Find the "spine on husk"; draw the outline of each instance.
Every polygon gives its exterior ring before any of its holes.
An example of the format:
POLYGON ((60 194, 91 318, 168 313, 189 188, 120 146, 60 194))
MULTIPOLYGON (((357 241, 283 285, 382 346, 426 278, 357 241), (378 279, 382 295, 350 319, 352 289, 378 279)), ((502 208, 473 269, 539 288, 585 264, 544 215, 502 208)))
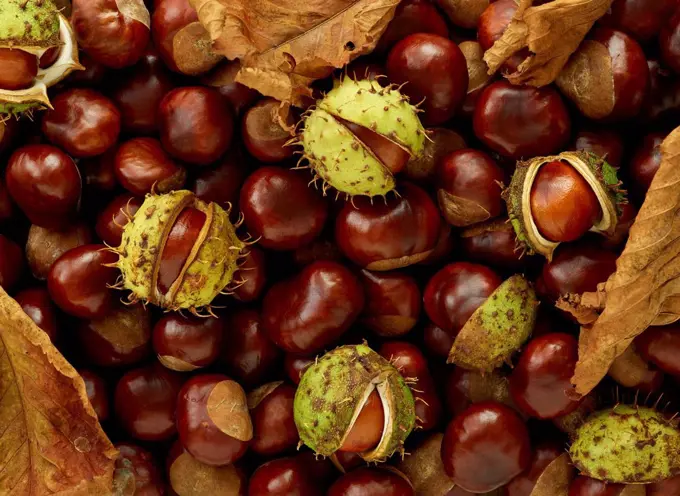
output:
POLYGON ((363 195, 371 197, 385 195, 394 189, 396 183, 393 173, 373 152, 370 147, 360 140, 340 119, 370 130, 385 138, 409 153, 412 158, 422 155, 426 138, 426 132, 417 115, 418 111, 395 86, 382 87, 376 80, 355 80, 345 75, 326 96, 317 102, 316 107, 305 115, 303 129, 297 139, 304 149, 303 160, 307 160, 315 176, 323 181, 324 192, 328 186, 347 196, 363 195))
POLYGON ((414 398, 408 385, 395 367, 367 346, 363 345, 343 346, 325 354, 306 370, 297 389, 294 402, 294 416, 301 442, 320 455, 329 456, 339 450, 371 393, 377 389, 384 410, 385 422, 381 438, 376 448, 360 454, 365 461, 381 462, 396 452, 404 453, 404 442, 414 428, 416 419, 414 398))
POLYGON ((6 48, 20 50, 33 54, 39 58, 48 50, 57 47, 60 51, 55 63, 44 69, 39 69, 33 85, 29 88, 18 90, 10 90, 0 89, 0 119, 4 116, 20 116, 24 114, 30 115, 33 111, 51 107, 46 89, 64 80, 72 71, 85 69, 79 63, 77 42, 71 26, 65 16, 60 13, 52 0, 4 0, 0 12, 0 48, 6 48))
POLYGON ((600 220, 589 230, 593 232, 610 235, 615 231, 620 214, 620 205, 626 202, 624 192, 620 189, 621 183, 617 178, 616 170, 603 159, 591 153, 585 152, 564 152, 556 156, 539 157, 523 162, 518 162, 509 187, 505 190, 503 196, 506 202, 510 220, 515 231, 520 247, 529 254, 540 254, 550 260, 554 251, 560 243, 551 241, 541 235, 533 219, 530 203, 530 197, 532 186, 540 168, 545 164, 555 161, 561 161, 569 164, 587 181, 597 198, 600 205, 602 214, 600 220))
POLYGON ((191 191, 181 190, 161 195, 150 194, 124 229, 121 245, 114 250, 120 257, 115 265, 120 269, 122 277, 119 287, 130 291, 129 301, 142 301, 151 303, 168 310, 188 310, 195 313, 204 308, 210 314, 210 304, 220 293, 228 292, 241 259, 244 255, 245 242, 239 239, 229 217, 229 213, 216 204, 202 202, 191 191), (160 291, 157 284, 162 252, 166 241, 177 218, 185 208, 194 208, 204 213, 206 219, 179 276, 165 294, 160 291))

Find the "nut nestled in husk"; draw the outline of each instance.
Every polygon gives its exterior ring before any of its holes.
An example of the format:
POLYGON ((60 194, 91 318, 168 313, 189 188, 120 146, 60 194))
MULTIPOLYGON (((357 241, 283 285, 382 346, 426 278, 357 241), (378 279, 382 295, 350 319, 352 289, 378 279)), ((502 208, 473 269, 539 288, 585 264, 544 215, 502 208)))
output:
POLYGON ((613 408, 598 412, 589 417, 576 433, 569 452, 573 463, 583 474, 595 479, 616 483, 649 483, 659 481, 680 474, 680 433, 663 414, 651 408, 639 406, 618 405, 613 408))
POLYGON ((519 242, 528 254, 540 254, 550 260, 554 251, 560 243, 549 240, 540 233, 532 214, 531 203, 532 187, 541 167, 552 162, 561 162, 570 165, 583 177, 594 193, 601 208, 601 215, 589 231, 610 235, 615 231, 620 213, 619 206, 626 201, 615 170, 603 159, 587 152, 564 152, 558 156, 538 157, 518 164, 509 187, 504 193, 510 219, 515 230, 519 242))
POLYGON ((526 342, 533 330, 538 307, 538 301, 534 290, 526 279, 520 275, 514 275, 502 283, 472 315, 458 334, 450 351, 447 362, 468 369, 489 372, 509 361, 510 357, 526 342))
POLYGON ((318 359, 316 363, 306 370, 297 389, 294 404, 294 414, 301 441, 320 455, 329 456, 340 449, 372 392, 377 389, 384 411, 384 425, 381 438, 376 447, 360 454, 365 461, 382 461, 397 451, 403 452, 403 444, 415 425, 415 403, 412 393, 397 369, 366 345, 351 345, 337 348, 318 359))
POLYGON ((328 184, 337 190, 350 196, 358 195, 375 196, 384 195, 393 190, 395 186, 394 174, 403 168, 411 157, 418 157, 423 151, 427 135, 417 115, 417 109, 409 103, 409 99, 393 86, 383 88, 377 81, 365 80, 356 81, 346 76, 322 99, 318 101, 316 107, 305 117, 304 128, 299 138, 304 150, 304 154, 316 176, 324 180, 324 191, 328 184))
POLYGON ((133 218, 124 228, 121 245, 114 251, 120 256, 116 265, 122 272, 121 287, 132 291, 128 299, 132 301, 143 300, 169 310, 188 309, 194 313, 200 308, 209 306, 213 299, 232 283, 245 243, 238 238, 227 212, 214 203, 206 203, 200 200, 190 191, 180 190, 162 195, 149 195, 133 218), (182 213, 187 210, 198 213, 204 220, 196 237, 187 241, 192 244, 176 276, 165 289, 160 279, 163 268, 164 254, 175 223, 182 213))
POLYGON ((5 114, 18 116, 38 109, 51 108, 46 89, 61 81, 73 71, 83 69, 79 63, 77 43, 71 27, 67 19, 60 13, 52 0, 4 0, 0 13, 0 48, 19 50, 32 54, 39 58, 51 48, 58 48, 60 52, 55 62, 45 69, 39 69, 33 85, 27 89, 11 90, 0 89, 0 117, 5 114))

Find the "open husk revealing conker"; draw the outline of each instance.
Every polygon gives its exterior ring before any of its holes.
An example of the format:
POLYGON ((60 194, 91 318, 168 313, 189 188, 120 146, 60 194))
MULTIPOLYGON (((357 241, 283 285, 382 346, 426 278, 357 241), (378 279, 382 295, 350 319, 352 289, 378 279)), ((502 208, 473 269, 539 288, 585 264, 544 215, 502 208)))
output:
POLYGON ((71 26, 66 18, 61 14, 52 0, 4 0, 0 13, 0 49, 19 50, 35 56, 36 61, 50 49, 60 49, 57 60, 45 69, 38 68, 36 77, 30 86, 12 90, 0 88, 0 117, 4 114, 16 116, 36 110, 51 107, 46 89, 61 81, 73 71, 83 69, 79 62, 77 43, 71 26))
POLYGON ((210 304, 217 295, 229 288, 246 244, 239 239, 229 218, 229 213, 214 203, 206 203, 200 200, 190 191, 180 190, 161 195, 148 195, 142 205, 124 229, 120 246, 113 250, 120 256, 116 264, 123 276, 118 286, 131 291, 129 301, 147 301, 168 310, 187 309, 194 313, 205 306, 210 314, 210 304))
POLYGON ((498 286, 494 292, 475 310, 456 337, 446 361, 467 369, 485 372, 489 372, 509 361, 511 356, 524 344, 533 331, 538 308, 538 302, 535 291, 528 281, 522 275, 513 275, 498 286))
POLYGON ((540 232, 532 212, 531 201, 532 188, 540 170, 543 166, 557 162, 571 166, 585 181, 592 190, 600 207, 600 215, 589 230, 593 232, 611 235, 615 231, 620 213, 619 206, 626 201, 624 192, 620 188, 620 182, 617 177, 616 170, 603 159, 591 153, 585 152, 564 152, 556 156, 539 157, 523 162, 518 162, 509 187, 503 193, 507 206, 508 213, 519 243, 526 253, 544 255, 549 261, 560 242, 551 241, 540 232))
POLYGON ((395 367, 365 344, 339 347, 325 354, 306 370, 297 389, 294 402, 294 418, 300 437, 301 443, 307 445, 319 455, 330 456, 341 448, 373 392, 377 391, 383 409, 384 419, 382 434, 376 447, 359 454, 365 461, 374 462, 383 461, 397 451, 403 453, 403 443, 416 425, 415 403, 411 390, 395 367))
POLYGON ((423 151, 426 138, 426 133, 417 115, 417 108, 411 105, 408 98, 393 86, 383 87, 375 80, 356 80, 344 75, 304 118, 304 128, 298 138, 304 149, 304 155, 317 178, 323 179, 324 191, 329 186, 349 196, 361 195, 372 196, 384 195, 393 190, 395 186, 394 175, 405 167, 410 158, 419 156, 423 151))

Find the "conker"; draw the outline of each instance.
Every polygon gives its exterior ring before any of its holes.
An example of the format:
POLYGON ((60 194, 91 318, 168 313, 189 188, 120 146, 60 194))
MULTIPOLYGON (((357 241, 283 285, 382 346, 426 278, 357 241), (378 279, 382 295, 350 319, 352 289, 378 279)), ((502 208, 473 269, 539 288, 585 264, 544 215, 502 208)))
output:
POLYGON ((0 66, 4 68, 0 76, 0 89, 14 91, 29 88, 33 83, 38 71, 38 58, 33 54, 19 49, 7 48, 0 48, 0 66))
POLYGON ((676 10, 675 14, 668 20, 664 24, 659 34, 659 45, 663 62, 677 74, 680 73, 680 11, 676 10))
POLYGON ((128 194, 124 194, 116 197, 99 213, 95 226, 95 230, 100 239, 109 246, 116 247, 120 245, 123 232, 125 226, 140 208, 144 199, 128 194))
POLYGON ((247 110, 242 120, 241 131, 243 142, 249 153, 261 162, 272 163, 282 161, 293 156, 294 150, 293 146, 285 146, 291 138, 290 133, 280 126, 278 112, 281 102, 271 98, 262 100, 247 110))
POLYGON ((608 129, 595 129, 593 130, 582 130, 577 133, 572 146, 572 150, 590 152, 604 159, 612 166, 616 168, 621 167, 624 153, 624 144, 621 135, 615 131, 608 129))
POLYGON ((361 494, 379 494, 383 496, 415 496, 415 492, 409 480, 402 474, 396 471, 389 470, 382 468, 366 468, 362 467, 351 471, 339 478, 330 488, 327 493, 327 496, 353 496, 361 494))
POLYGON ((677 3, 673 0, 615 0, 605 15, 598 20, 599 24, 615 29, 623 31, 633 37, 639 42, 646 42, 657 36, 662 28, 674 11, 677 3))
POLYGON ((89 370, 79 370, 78 372, 83 380, 85 385, 86 393, 92 407, 97 415, 99 422, 105 422, 109 416, 109 398, 106 383, 100 376, 89 370))
MULTIPOLYGON (((40 287, 26 289, 21 291, 14 296, 15 301, 20 305, 22 309, 40 329, 42 329, 50 338, 54 342, 57 336, 58 330, 57 311, 46 288, 40 287)), ((0 269, 3 279, 0 284, 4 288, 12 288, 11 281, 4 281, 6 272, 0 269)), ((3 252, 2 257, 12 261, 12 256, 3 252)), ((4 237, 0 239, 0 246, 3 242, 4 237)))
POLYGON ((237 283, 237 287, 233 291, 234 298, 242 302, 251 302, 259 299, 263 292, 267 281, 266 276, 266 261, 264 251, 252 245, 249 249, 237 271, 234 275, 234 279, 237 283))
POLYGON ((458 46, 447 38, 436 34, 416 33, 401 40, 393 47, 388 56, 387 69, 389 80, 395 84, 410 83, 401 89, 411 100, 413 104, 422 103, 423 114, 421 119, 425 125, 432 126, 444 123, 453 117, 462 104, 467 93, 468 79, 466 60, 458 46))
POLYGON ((54 262, 65 253, 74 248, 91 243, 93 237, 89 226, 84 223, 77 223, 63 230, 46 229, 33 224, 29 230, 26 246, 26 256, 30 270, 35 278, 39 280, 46 280, 54 262))
POLYGON ((417 323, 421 308, 421 299, 420 290, 415 280, 410 276, 394 272, 386 273, 377 273, 361 270, 361 280, 365 290, 366 298, 366 305, 361 320, 364 325, 380 336, 391 337, 400 336, 409 332, 417 323))
POLYGON ((614 484, 581 475, 575 478, 569 487, 569 496, 619 496, 626 485, 620 484, 614 484))
MULTIPOLYGON (((402 2, 398 5, 393 17, 379 41, 373 53, 383 53, 393 47, 396 43, 412 34, 419 33, 428 33, 437 35, 441 37, 448 38, 449 34, 449 30, 446 22, 439 12, 436 7, 426 0, 407 0, 402 2)), ((359 77, 364 77, 364 73, 359 71, 355 71, 359 77)))
POLYGON ((194 86, 175 89, 166 94, 160 104, 158 114, 161 141, 165 150, 171 155, 178 159, 193 165, 207 165, 218 160, 229 148, 232 140, 234 124, 234 114, 228 102, 216 89, 194 86))
POLYGON ((643 358, 651 362, 663 371, 676 377, 680 377, 680 355, 677 354, 680 349, 680 327, 676 324, 662 326, 651 326, 635 339, 635 346, 637 350, 643 358))
POLYGON ((215 317, 186 317, 179 314, 169 314, 160 319, 153 328, 153 347, 161 363, 170 369, 182 372, 190 371, 207 366, 216 360, 220 353, 223 336, 223 321, 215 317))
POLYGON ((266 384, 248 394, 248 405, 253 424, 253 438, 250 444, 250 448, 253 452, 263 456, 275 456, 294 449, 299 441, 299 437, 293 416, 293 402, 296 388, 286 383, 275 382, 266 384))
POLYGON ((121 144, 118 148, 115 158, 115 172, 118 182, 127 190, 134 195, 143 196, 151 192, 160 194, 182 188, 186 179, 186 170, 171 159, 164 151, 159 141, 153 138, 135 138, 121 144))
POLYGON ((70 155, 77 158, 85 158, 100 155, 110 149, 117 141, 121 127, 121 116, 120 112, 112 101, 97 91, 83 88, 73 88, 62 92, 52 99, 53 109, 44 113, 42 121, 42 131, 47 139, 64 150, 70 155))
POLYGON ((291 495, 302 496, 317 496, 323 493, 322 489, 310 474, 311 467, 302 463, 298 457, 287 457, 269 461, 258 467, 251 476, 248 486, 248 496, 287 496, 291 495))
POLYGON ((666 133, 660 132, 655 132, 649 134, 644 137, 641 143, 635 151, 631 159, 629 166, 629 170, 632 181, 632 188, 639 197, 644 197, 650 186, 654 177, 660 166, 662 157, 661 154, 661 144, 666 137, 666 133))
POLYGON ((166 484, 162 472, 159 467, 151 452, 136 445, 129 443, 118 443, 114 446, 119 450, 119 457, 116 461, 116 468, 127 468, 133 472, 135 484, 135 490, 134 494, 140 496, 162 496, 166 494, 166 484))
POLYGON ((348 431, 339 451, 358 453, 365 452, 375 448, 378 444, 382 436, 385 422, 385 415, 383 406, 378 392, 374 389, 369 395, 362 407, 360 412, 350 430, 348 431))

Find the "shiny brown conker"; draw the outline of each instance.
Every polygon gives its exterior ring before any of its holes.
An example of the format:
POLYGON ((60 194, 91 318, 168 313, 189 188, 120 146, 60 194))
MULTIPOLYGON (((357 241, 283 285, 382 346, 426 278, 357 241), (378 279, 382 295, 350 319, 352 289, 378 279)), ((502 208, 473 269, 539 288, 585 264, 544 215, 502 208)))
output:
POLYGON ((215 317, 209 317, 201 318, 181 315, 172 313, 163 317, 153 327, 153 347, 161 363, 170 369, 182 372, 190 371, 207 366, 214 362, 220 354, 223 337, 223 321, 215 317))
POLYGON ((119 184, 135 196, 143 196, 151 192, 160 194, 182 188, 186 179, 186 170, 167 155, 157 139, 143 137, 129 140, 119 145, 115 158, 114 171, 119 184))

